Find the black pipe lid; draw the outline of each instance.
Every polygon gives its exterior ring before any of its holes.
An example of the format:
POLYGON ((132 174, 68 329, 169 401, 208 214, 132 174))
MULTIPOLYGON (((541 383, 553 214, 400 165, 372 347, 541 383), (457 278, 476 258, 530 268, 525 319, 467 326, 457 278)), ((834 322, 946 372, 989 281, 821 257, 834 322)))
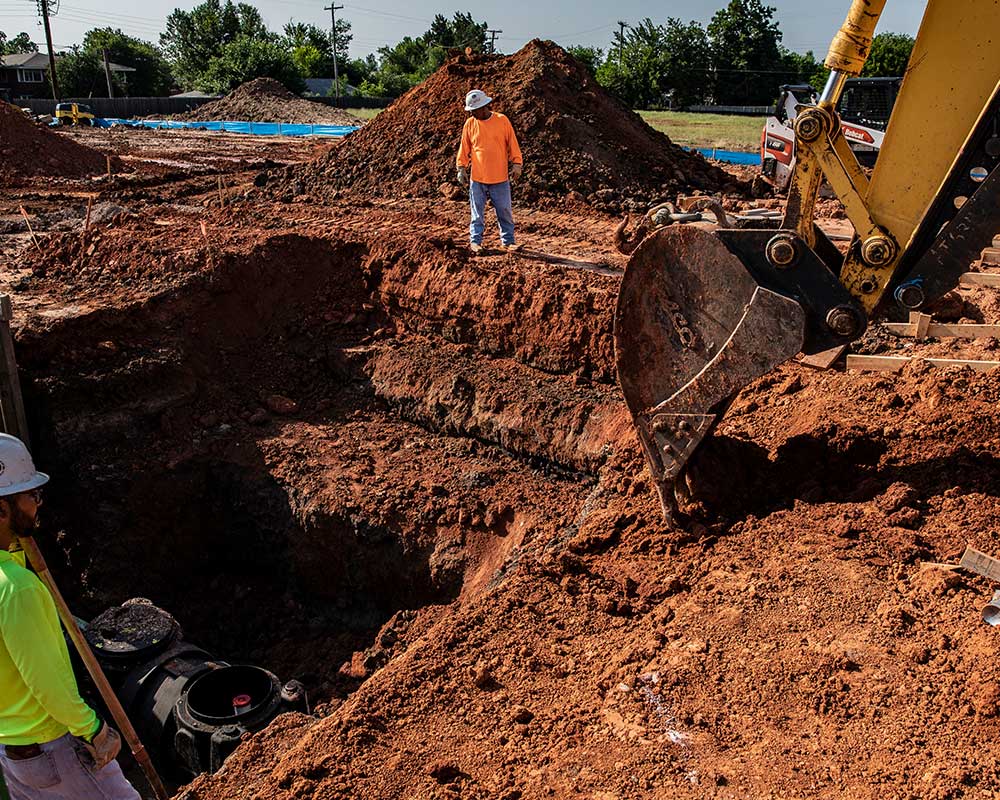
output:
POLYGON ((84 633, 98 658, 109 665, 129 668, 142 663, 164 650, 180 637, 180 626, 172 616, 145 599, 137 598, 126 602, 121 606, 108 609, 92 621, 84 633))

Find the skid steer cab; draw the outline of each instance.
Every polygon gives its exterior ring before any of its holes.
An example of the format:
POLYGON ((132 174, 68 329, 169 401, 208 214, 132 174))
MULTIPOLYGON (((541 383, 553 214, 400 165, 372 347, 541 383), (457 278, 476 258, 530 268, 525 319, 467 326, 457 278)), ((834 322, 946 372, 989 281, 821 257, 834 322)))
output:
MULTIPOLYGON (((844 137, 862 166, 873 167, 882 144, 894 104, 903 78, 888 77, 884 78, 855 78, 847 81, 837 108, 841 120, 844 137)), ((776 105, 775 114, 767 118, 762 132, 761 145, 762 172, 780 192, 787 190, 794 169, 795 153, 794 123, 800 106, 815 106, 817 102, 816 90, 810 85, 783 85, 776 105)))
POLYGON ((56 105, 55 114, 56 120, 62 125, 79 125, 94 126, 95 115, 92 110, 88 105, 76 103, 60 103, 56 105))

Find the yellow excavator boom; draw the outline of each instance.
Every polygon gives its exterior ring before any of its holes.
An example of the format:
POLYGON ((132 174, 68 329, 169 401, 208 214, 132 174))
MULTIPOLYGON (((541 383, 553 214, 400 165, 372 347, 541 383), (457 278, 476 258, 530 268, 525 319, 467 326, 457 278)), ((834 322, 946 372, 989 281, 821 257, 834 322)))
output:
POLYGON ((621 386, 667 516, 675 511, 674 488, 735 392, 799 352, 815 353, 852 342, 864 334, 871 315, 897 304, 903 311, 921 309, 953 288, 977 252, 988 245, 1000 228, 1000 8, 999 0, 929 0, 872 178, 868 179, 845 140, 836 107, 846 80, 862 72, 886 0, 854 0, 826 60, 832 72, 817 106, 800 107, 795 121, 796 163, 781 229, 702 230, 671 226, 646 237, 634 252, 622 280, 615 320, 616 363, 621 386), (815 206, 822 181, 830 182, 857 233, 843 256, 814 224, 815 206))

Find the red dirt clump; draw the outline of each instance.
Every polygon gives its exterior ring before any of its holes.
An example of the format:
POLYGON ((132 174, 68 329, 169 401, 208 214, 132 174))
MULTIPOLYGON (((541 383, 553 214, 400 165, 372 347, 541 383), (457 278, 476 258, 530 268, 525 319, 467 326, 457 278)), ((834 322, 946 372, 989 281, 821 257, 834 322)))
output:
POLYGON ((509 116, 524 154, 525 171, 516 188, 518 202, 534 203, 544 197, 562 198, 571 192, 600 209, 617 212, 628 199, 643 207, 661 199, 671 199, 679 188, 745 192, 739 181, 696 155, 681 149, 608 94, 568 52, 551 42, 534 40, 513 56, 461 56, 451 60, 320 161, 303 169, 299 175, 306 192, 318 193, 325 188, 355 188, 376 196, 424 196, 437 194, 443 183, 454 183, 455 160, 464 121, 464 95, 472 88, 480 88, 493 97, 496 110, 509 116))
POLYGON ((177 115, 176 119, 199 121, 244 121, 305 124, 361 125, 361 120, 345 111, 303 98, 294 94, 278 81, 271 78, 258 78, 241 85, 224 97, 205 104, 185 114, 177 115))
POLYGON ((104 172, 106 168, 106 157, 98 151, 77 143, 55 132, 36 124, 19 109, 8 103, 0 101, 0 185, 10 184, 21 178, 36 176, 67 177, 83 177, 104 172))

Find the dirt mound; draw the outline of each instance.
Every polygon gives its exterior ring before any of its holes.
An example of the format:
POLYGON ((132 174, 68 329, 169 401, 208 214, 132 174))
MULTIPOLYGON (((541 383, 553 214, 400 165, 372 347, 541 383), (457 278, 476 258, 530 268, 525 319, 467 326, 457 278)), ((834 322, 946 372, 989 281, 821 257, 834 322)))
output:
POLYGON ((176 118, 181 120, 204 121, 242 121, 305 124, 359 125, 362 121, 345 111, 299 97, 291 92, 281 83, 271 78, 258 78, 241 85, 224 97, 201 106, 176 118))
POLYGON ((106 158, 100 152, 36 124, 19 109, 10 104, 0 101, 0 185, 10 184, 21 178, 36 176, 67 177, 77 178, 101 173, 106 170, 106 158))
POLYGON ((442 184, 454 184, 455 159, 466 114, 462 99, 471 88, 481 88, 495 99, 495 109, 511 119, 524 154, 525 172, 517 188, 518 201, 532 203, 543 197, 564 197, 571 192, 598 208, 617 212, 629 198, 642 207, 673 196, 678 188, 746 192, 746 187, 699 156, 681 149, 606 92, 573 57, 553 42, 534 40, 513 56, 463 56, 453 59, 318 163, 303 169, 300 175, 307 193, 328 188, 356 188, 377 196, 425 196, 437 193, 442 184))

